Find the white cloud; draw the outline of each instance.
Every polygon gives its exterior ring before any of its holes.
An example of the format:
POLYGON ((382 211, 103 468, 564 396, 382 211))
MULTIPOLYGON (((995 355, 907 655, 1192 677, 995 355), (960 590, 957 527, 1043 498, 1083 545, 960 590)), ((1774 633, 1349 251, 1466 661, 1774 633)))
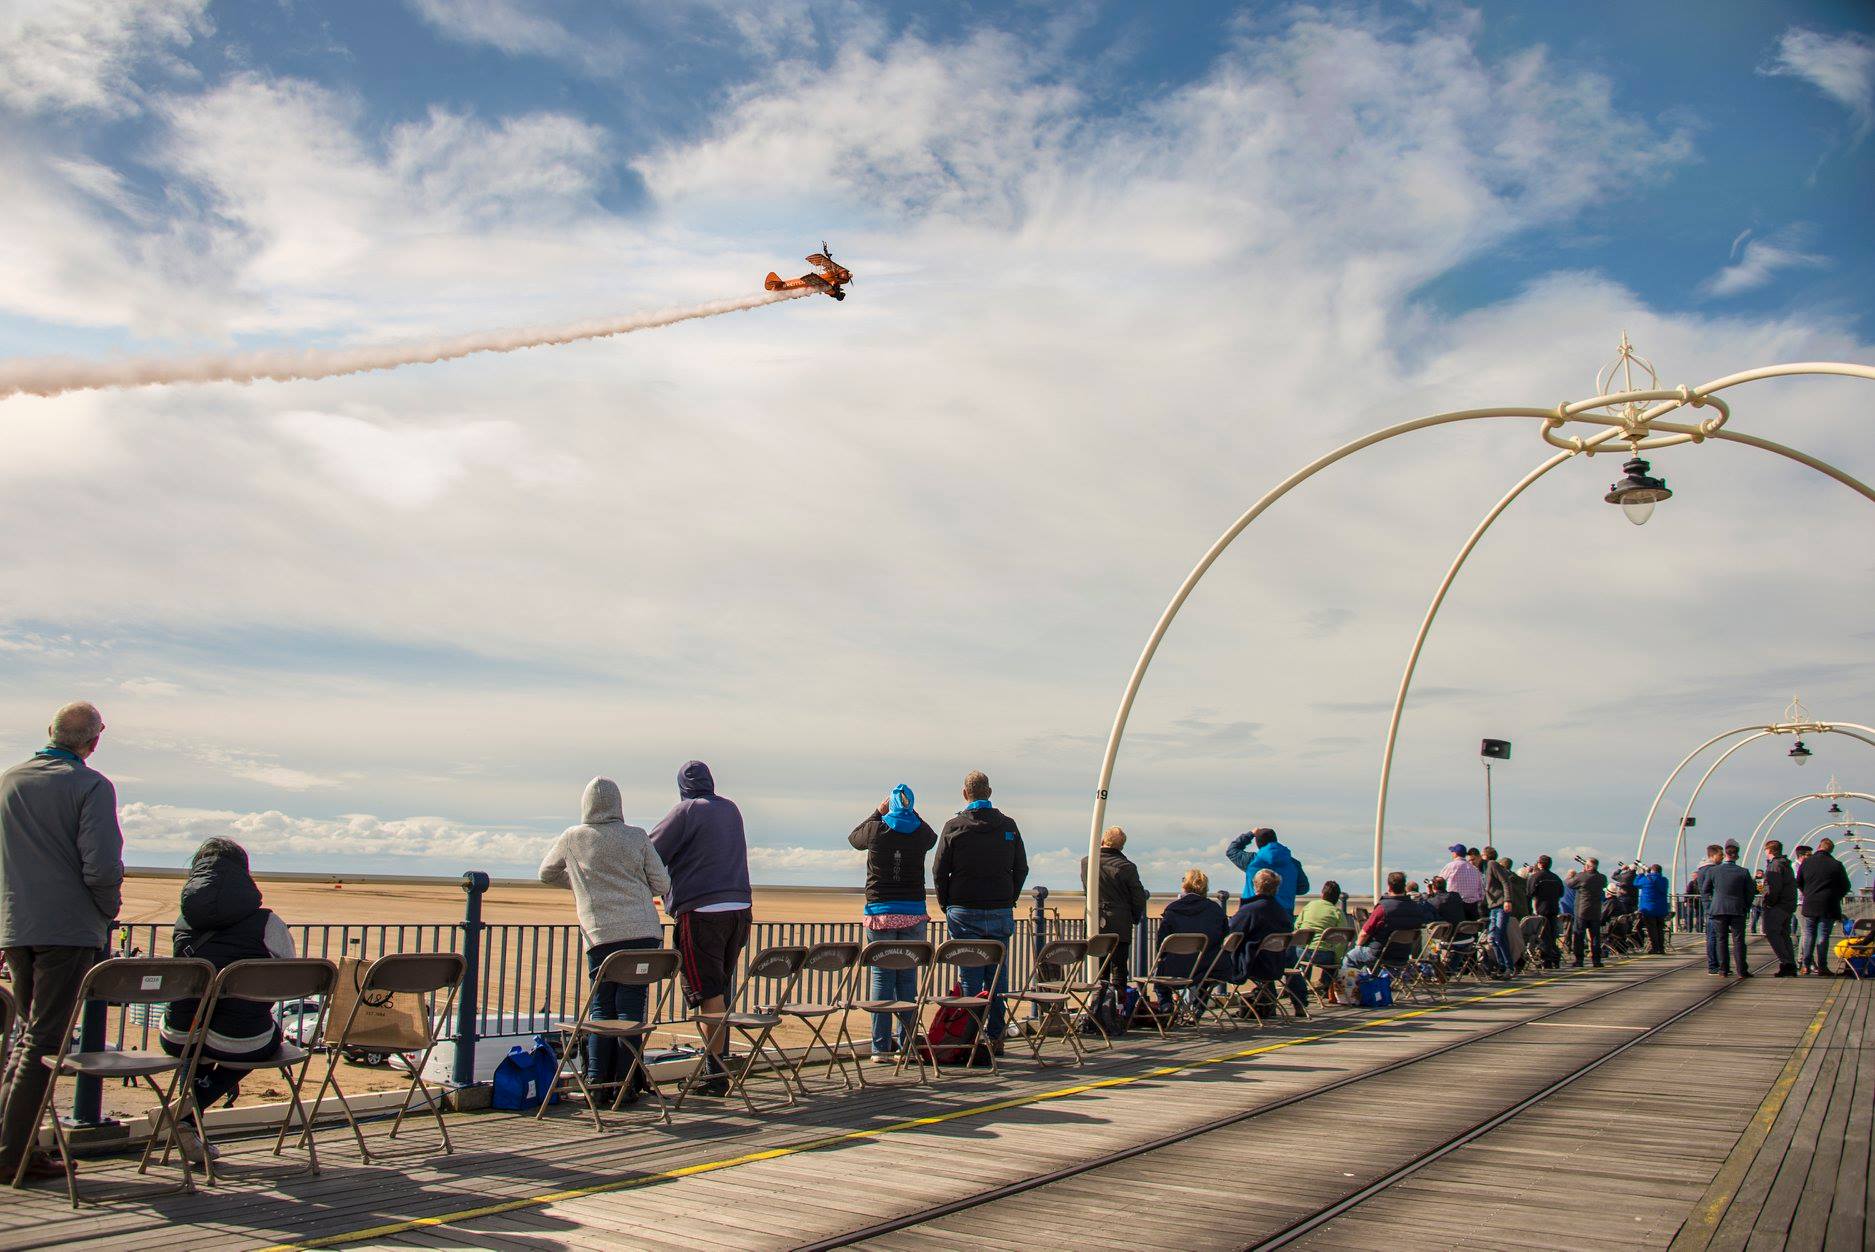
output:
POLYGON ((232 838, 257 858, 282 854, 329 857, 338 862, 392 858, 413 860, 479 858, 508 863, 524 863, 542 856, 551 837, 525 832, 476 827, 433 815, 388 819, 365 814, 346 814, 327 819, 290 816, 276 810, 246 812, 130 801, 120 806, 120 822, 125 833, 127 861, 147 853, 189 853, 210 837, 232 838))
POLYGON ((630 44, 612 30, 574 32, 542 11, 542 5, 517 0, 410 0, 411 6, 424 21, 445 38, 464 45, 489 47, 512 56, 541 56, 571 64, 592 74, 618 69, 627 53, 630 44))
POLYGON ((514 422, 490 420, 415 428, 380 424, 349 415, 312 411, 292 411, 274 418, 277 428, 312 452, 331 476, 357 493, 404 510, 433 504, 452 485, 477 469, 503 472, 520 485, 532 487, 577 480, 580 471, 566 456, 546 451, 514 422))
POLYGON ((133 110, 138 93, 131 72, 140 60, 166 57, 171 48, 186 45, 209 28, 205 14, 209 0, 11 0, 0 7, 0 103, 22 111, 59 110, 113 114, 133 110))
POLYGON ((1756 290, 1768 284, 1781 271, 1796 268, 1819 268, 1828 265, 1827 258, 1802 250, 1807 233, 1797 227, 1759 238, 1749 238, 1750 232, 1745 232, 1734 242, 1732 263, 1713 274, 1701 284, 1700 290, 1713 296, 1730 296, 1756 290))
POLYGON ((124 680, 118 684, 120 690, 131 696, 154 698, 165 698, 180 695, 183 690, 182 685, 166 680, 149 677, 139 677, 124 680))
POLYGON ((1776 76, 1792 76, 1806 81, 1847 110, 1854 121, 1857 141, 1866 136, 1875 122, 1875 42, 1862 34, 1852 32, 1834 36, 1800 27, 1791 27, 1780 36, 1773 59, 1761 72, 1776 76))

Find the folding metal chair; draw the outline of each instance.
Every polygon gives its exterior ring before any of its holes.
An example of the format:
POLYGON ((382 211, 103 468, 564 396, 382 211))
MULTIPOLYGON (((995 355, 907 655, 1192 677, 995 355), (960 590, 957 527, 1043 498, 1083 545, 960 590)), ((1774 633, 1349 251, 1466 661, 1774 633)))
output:
POLYGON ((1469 974, 1476 982, 1484 982, 1488 980, 1483 964, 1482 923, 1477 921, 1467 921, 1454 925, 1448 947, 1450 959, 1445 962, 1444 981, 1449 983, 1469 974))
POLYGON ((1223 1010, 1230 1002, 1229 980, 1221 975, 1220 970, 1235 969, 1236 955, 1245 940, 1241 931, 1232 931, 1225 934, 1211 960, 1195 980, 1189 991, 1189 1023, 1195 1027, 1207 1019, 1235 1032, 1239 1023, 1223 1010))
MULTIPOLYGON (((1253 976, 1246 979, 1269 1005, 1273 1016, 1282 1014, 1286 1002, 1291 1018, 1298 1018, 1302 1016, 1289 998, 1285 984, 1292 971, 1286 960, 1287 951, 1295 945, 1293 932, 1271 934, 1264 937, 1253 952, 1247 966, 1254 966, 1258 958, 1264 956, 1276 956, 1284 960, 1276 974, 1269 976, 1253 976)), ((1262 1020, 1259 1012, 1258 1019, 1260 1025, 1262 1020)))
POLYGON ((772 1044, 772 1034, 783 1018, 772 1006, 753 1003, 758 979, 782 983, 778 1000, 785 1000, 795 984, 808 949, 800 946, 773 946, 759 950, 748 962, 734 1005, 719 1013, 692 1012, 691 1020, 703 1028, 705 1052, 680 1088, 673 1108, 679 1110, 698 1083, 717 1076, 710 1073, 708 1041, 721 1029, 743 1039, 748 1049, 739 1066, 734 1063, 733 1046, 725 1049, 728 1089, 724 1096, 738 1096, 751 1113, 763 1112, 746 1090, 759 1062, 766 1060, 768 1072, 780 1081, 784 1097, 781 1108, 796 1103, 795 1084, 798 1074, 794 1062, 772 1044))
MULTIPOLYGON (((606 1131, 595 1089, 614 1089, 612 1111, 637 1079, 642 1079, 656 1102, 656 1114, 639 1120, 670 1122, 670 1109, 660 1085, 644 1063, 644 1046, 654 1031, 668 1025, 681 956, 675 949, 623 949, 609 954, 600 965, 577 1020, 559 1025, 562 1044, 554 1085, 570 1075, 584 1097, 598 1132, 606 1131), (622 1075, 611 1083, 589 1084, 585 1078, 585 1048, 588 1038, 599 1037, 618 1040, 630 1058, 622 1075), (646 1020, 596 1019, 591 1015, 603 984, 646 988, 646 1020)), ((544 1097, 534 1113, 538 1121, 552 1100, 544 1097)))
POLYGON ((1073 967, 1066 967, 1062 979, 1037 981, 1033 986, 1038 990, 1063 993, 1069 996, 1080 1022, 1091 1023, 1106 1047, 1111 1048, 1114 1042, 1097 1019, 1090 998, 1106 985, 1100 977, 1119 942, 1119 936, 1111 934, 1098 934, 1085 940, 1086 960, 1082 966, 1083 972, 1090 965, 1095 971, 1095 978, 1077 977, 1073 967))
MULTIPOLYGON (((894 1064, 894 1077, 903 1072, 908 1059, 917 1061, 920 1082, 926 1080, 925 1048, 918 1034, 922 1009, 928 998, 934 970, 934 946, 926 941, 882 940, 869 943, 862 949, 855 965, 855 996, 846 1001, 835 1040, 836 1049, 843 1043, 848 1052, 856 1048, 850 1032, 851 1017, 854 1012, 867 1013, 912 1014, 912 1034, 894 1064), (869 980, 869 971, 874 968, 898 971, 919 969, 914 999, 857 997, 857 985, 860 980, 869 980)), ((861 1086, 867 1081, 861 1068, 861 1086)))
POLYGON ((1319 1006, 1326 1008, 1337 1002, 1329 1000, 1322 989, 1320 981, 1310 975, 1326 972, 1331 979, 1339 967, 1339 961, 1333 953, 1338 948, 1344 951, 1356 938, 1356 931, 1351 927, 1333 927, 1325 930, 1304 947, 1298 958, 1298 969, 1319 1006))
POLYGON ((1085 1049, 1079 1037, 1081 1030, 1071 1014, 1073 1000, 1066 991, 1043 989, 1037 982, 1045 966, 1070 968, 1085 961, 1087 941, 1083 940, 1057 940, 1045 944, 1039 953, 1027 987, 1005 996, 1007 1002, 1028 1004, 1037 1011, 1025 1036, 1033 1059, 1039 1064, 1051 1064, 1040 1055, 1053 1028, 1058 1028, 1077 1065, 1085 1063, 1085 1049))
MULTIPOLYGON (((334 962, 318 958, 241 960, 231 963, 217 974, 201 1009, 204 1023, 212 1022, 215 1008, 225 1000, 274 1005, 318 999, 321 1007, 314 1023, 316 1039, 337 983, 338 971, 334 962)), ((306 1162, 289 1170, 271 1172, 270 1179, 290 1177, 302 1173, 318 1174, 319 1166, 312 1134, 312 1120, 300 1099, 312 1054, 310 1050, 283 1037, 273 1055, 260 1060, 234 1061, 204 1056, 208 1032, 205 1024, 187 1058, 188 1064, 181 1086, 185 1106, 193 1103, 193 1081, 203 1063, 242 1071, 277 1070, 286 1081, 290 1104, 281 1119, 273 1151, 275 1157, 283 1154, 286 1136, 297 1117, 306 1132, 297 1144, 307 1152, 306 1162)), ((204 1110, 197 1110, 197 1130, 204 1145, 204 1173, 211 1186, 218 1181, 204 1110)), ((165 1147, 164 1164, 170 1150, 165 1147)))
MULTIPOLYGON (((997 1071, 996 1058, 988 1036, 988 1024, 997 994, 996 985, 1006 959, 1006 947, 1000 939, 950 939, 936 950, 929 989, 934 988, 940 967, 949 966, 960 972, 966 969, 980 969, 985 971, 987 994, 982 996, 965 994, 956 996, 927 994, 926 1002, 940 1009, 961 1010, 974 1025, 965 1050, 966 1064, 982 1049, 988 1060, 987 1068, 994 1075, 997 1071)), ((944 1072, 933 1047, 931 1061, 934 1075, 941 1078, 944 1072)))
POLYGON ((802 1072, 809 1064, 816 1044, 828 1054, 826 1078, 830 1080, 837 1065, 845 1090, 855 1086, 849 1067, 857 1077, 859 1086, 864 1087, 864 1067, 842 1052, 823 1032, 830 1018, 848 1011, 862 951, 862 944, 847 942, 825 942, 809 947, 802 962, 796 985, 812 973, 833 978, 833 993, 826 1002, 785 1001, 776 1007, 777 1012, 802 1024, 813 1036, 795 1065, 796 1082, 805 1095, 807 1089, 802 1072))
MULTIPOLYGON (((65 1172, 69 1199, 75 1210, 79 1205, 72 1150, 63 1122, 53 1112, 59 1077, 88 1076, 103 1079, 143 1080, 159 1100, 152 1112, 152 1131, 139 1159, 137 1173, 145 1174, 158 1141, 165 1145, 165 1158, 173 1146, 187 1101, 176 1099, 190 1052, 196 1045, 207 1021, 201 1001, 214 979, 215 969, 208 961, 190 958, 118 958, 101 961, 86 973, 57 1053, 41 1060, 52 1073, 34 1121, 35 1135, 49 1114, 65 1172), (82 1014, 89 1001, 119 1006, 164 1004, 189 998, 199 1002, 180 1056, 132 1049, 85 1052, 74 1050, 82 1014), (162 1074, 170 1075, 166 1090, 155 1081, 162 1074)), ((182 1178, 175 1191, 194 1192, 193 1169, 185 1156, 181 1159, 182 1178)), ((23 1151, 12 1185, 22 1185, 32 1153, 23 1151)))
POLYGON ((1166 1038, 1166 1025, 1179 1025, 1183 1019, 1175 998, 1197 984, 1197 966, 1209 942, 1208 936, 1193 931, 1167 935, 1161 940, 1151 973, 1136 980, 1141 988, 1128 1023, 1129 1027, 1143 1015, 1162 1038, 1166 1038), (1160 974, 1169 958, 1190 962, 1190 973, 1185 976, 1160 974), (1157 1000, 1163 994, 1173 1006, 1168 1010, 1160 1010, 1157 1000))
POLYGON ((1394 991, 1417 1000, 1421 999, 1437 1002, 1438 995, 1426 989, 1424 971, 1427 963, 1420 954, 1421 927, 1392 930, 1375 963, 1375 969, 1384 969, 1392 976, 1394 991))
POLYGON ((1540 942, 1545 919, 1534 915, 1523 919, 1518 923, 1523 942, 1522 950, 1517 965, 1517 971, 1521 973, 1541 969, 1541 957, 1540 942))
MULTIPOLYGON (((373 1152, 367 1144, 355 1114, 336 1076, 339 1062, 349 1043, 361 1010, 367 1006, 382 1007, 396 994, 415 994, 419 999, 419 1019, 424 1041, 414 1064, 408 1051, 398 1052, 412 1077, 387 1138, 395 1139, 411 1106, 412 1097, 421 1092, 436 1122, 446 1156, 454 1151, 442 1113, 441 1094, 430 1091, 421 1074, 437 1044, 436 1024, 449 1018, 465 968, 465 957, 456 953, 394 953, 379 957, 365 969, 358 996, 335 1038, 327 1034, 328 1068, 310 1108, 315 1118, 328 1087, 337 1098, 365 1162, 409 1153, 373 1152)), ((301 1135, 302 1145, 310 1140, 312 1125, 310 1119, 301 1135)))

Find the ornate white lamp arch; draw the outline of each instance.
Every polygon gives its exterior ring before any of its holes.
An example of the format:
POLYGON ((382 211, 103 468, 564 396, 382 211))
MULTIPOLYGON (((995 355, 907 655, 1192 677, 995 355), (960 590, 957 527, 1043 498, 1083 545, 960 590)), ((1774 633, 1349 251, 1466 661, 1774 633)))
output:
POLYGON ((1757 825, 1745 845, 1745 858, 1748 863, 1755 863, 1756 854, 1772 837, 1778 824, 1797 806, 1808 801, 1826 799, 1833 801, 1848 799, 1861 799, 1875 804, 1875 794, 1841 789, 1832 777, 1827 789, 1791 797, 1770 809, 1757 825))
MULTIPOLYGON (((1456 423, 1502 419, 1539 421, 1542 438, 1559 452, 1523 478, 1478 524, 1441 581, 1409 654, 1395 704, 1382 761, 1375 822, 1373 889, 1378 896, 1383 874, 1385 808, 1398 727, 1419 655, 1436 614, 1463 564, 1486 530, 1527 487, 1555 466, 1579 455, 1592 456, 1606 444, 1625 445, 1632 453, 1715 440, 1752 447, 1796 461, 1841 483, 1875 503, 1875 491, 1840 469, 1802 451, 1760 437, 1724 429, 1731 409, 1716 393, 1747 383, 1776 377, 1831 375, 1875 381, 1875 366, 1840 362, 1803 362, 1761 367, 1721 377, 1695 387, 1633 389, 1632 368, 1637 363, 1651 376, 1651 366, 1634 355, 1624 333, 1617 363, 1597 376, 1598 396, 1552 407, 1508 406, 1453 411, 1394 424, 1349 442, 1302 467, 1265 494, 1212 544, 1180 585, 1150 633, 1125 686, 1101 761, 1089 834, 1089 864, 1096 864, 1113 772, 1132 708, 1154 656, 1175 618, 1206 573, 1239 536, 1280 499, 1316 474, 1367 448, 1413 432, 1456 423), (1664 420, 1680 409, 1711 408, 1715 414, 1693 424, 1664 420), (1558 433, 1572 423, 1600 428, 1587 436, 1566 436, 1558 433), (1619 368, 1626 390, 1609 391, 1619 368)), ((1090 873, 1086 887, 1087 918, 1098 918, 1099 876, 1090 873)))
MULTIPOLYGON (((1803 836, 1805 843, 1833 829, 1853 830, 1858 828, 1875 830, 1875 823, 1853 820, 1845 820, 1823 824, 1815 827, 1803 836)), ((1865 836, 1851 835, 1835 842, 1855 845, 1874 841, 1865 836)))
POLYGON ((1672 856, 1673 881, 1677 883, 1684 845, 1685 817, 1692 815, 1700 792, 1724 762, 1749 743, 1771 736, 1790 735, 1798 737, 1836 733, 1875 747, 1875 729, 1858 723, 1823 721, 1811 717, 1799 699, 1793 699, 1779 722, 1733 728, 1709 739, 1682 758, 1659 789, 1644 821, 1635 856, 1636 861, 1644 858, 1646 841, 1654 818, 1669 788, 1690 763, 1708 749, 1727 739, 1742 735, 1747 736, 1730 745, 1703 773, 1684 809, 1672 856))

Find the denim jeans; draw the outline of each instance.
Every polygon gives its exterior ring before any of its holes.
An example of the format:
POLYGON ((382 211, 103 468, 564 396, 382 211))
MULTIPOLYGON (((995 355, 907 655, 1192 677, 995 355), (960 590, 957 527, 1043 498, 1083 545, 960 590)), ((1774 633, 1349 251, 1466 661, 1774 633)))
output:
MULTIPOLYGON (((595 989, 590 1015, 593 1020, 629 1020, 642 1022, 645 1018, 647 991, 645 987, 606 982, 595 989)), ((621 1041, 615 1038, 592 1035, 586 1039, 585 1077, 588 1086, 621 1081, 628 1062, 621 1066, 621 1041)), ((596 976, 606 957, 620 950, 654 949, 661 945, 661 935, 644 938, 621 940, 595 946, 587 950, 589 978, 596 976)), ((625 1044, 636 1050, 639 1044, 625 1044)))
MULTIPOLYGON (((1013 909, 987 909, 952 906, 945 911, 950 939, 996 939, 1008 945, 1015 929, 1013 909)), ((1004 1032, 1006 1008, 1003 995, 1007 988, 1008 965, 1006 956, 1004 963, 997 969, 995 985, 991 992, 987 1031, 990 1038, 999 1040, 1004 1032)), ((988 969, 960 969, 960 981, 966 995, 975 995, 983 991, 988 981, 988 969)))
POLYGON ((1804 917, 1802 921, 1803 939, 1801 962, 1802 968, 1826 971, 1829 967, 1830 938, 1835 925, 1834 919, 1804 917))
POLYGON ((1489 931, 1490 943, 1500 970, 1508 975, 1513 966, 1507 932, 1514 919, 1503 907, 1490 910, 1489 931))
MULTIPOLYGON (((904 1048, 916 1031, 918 1018, 913 1010, 898 1014, 872 1013, 871 1051, 875 1055, 893 1054, 904 1048), (898 1030, 895 1037, 894 1016, 898 1018, 898 1030)), ((919 970, 915 968, 897 970, 872 967, 870 974, 870 998, 877 1000, 894 1000, 914 1003, 917 999, 919 970)), ((926 939, 927 923, 920 922, 908 927, 867 929, 867 942, 922 942, 926 939)))
POLYGON ((1738 974, 1748 973, 1746 961, 1746 918, 1738 915, 1708 916, 1706 923, 1706 935, 1708 972, 1732 973, 1734 960, 1738 966, 1738 974))

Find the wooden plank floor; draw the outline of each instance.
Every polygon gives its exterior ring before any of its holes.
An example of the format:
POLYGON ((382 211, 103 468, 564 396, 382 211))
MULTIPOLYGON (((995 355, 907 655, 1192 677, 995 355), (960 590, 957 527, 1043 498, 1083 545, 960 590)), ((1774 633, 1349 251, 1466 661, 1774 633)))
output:
MULTIPOLYGON (((1688 1246, 1681 1227, 1697 1214, 1794 1058, 1805 1075, 1827 1071, 1830 1090, 1793 1091, 1777 1123, 1794 1127, 1801 1108, 1819 1125, 1827 1116, 1839 1129, 1833 1141, 1811 1136, 1828 1160, 1826 1182, 1820 1165, 1802 1211, 1828 1220, 1837 1194, 1845 1242, 1823 1242, 1792 1228, 1792 1210, 1767 1205, 1778 1163, 1769 1159, 1752 1175, 1756 1190, 1717 1210, 1758 1237, 1752 1247, 1862 1247, 1865 1192, 1838 1183, 1839 1163, 1854 1115, 1855 1052, 1838 1045, 1866 1027, 1871 987, 1818 980, 1776 980, 1758 977, 1612 1061, 1558 1095, 1352 1210, 1297 1245, 1318 1248, 1365 1248, 1638 1247, 1688 1246), (1826 1058, 1847 1059, 1850 1083, 1833 1083, 1845 1069, 1826 1058), (1817 1040, 1809 1037, 1820 1013, 1823 1024, 1817 1040)), ((1865 1180, 1869 1138, 1866 1118, 1861 1122, 1861 1168, 1865 1180)), ((1789 1147, 1787 1132, 1772 1152, 1789 1147)))
MULTIPOLYGON (((1270 1118, 1238 1123, 1140 1157, 878 1238, 862 1246, 905 1249, 1006 1247, 1041 1227, 1068 1246, 1246 1247, 1281 1231, 1531 1095, 1704 998, 1714 986, 1689 963, 1668 977, 1400 1070, 1309 1099, 1270 1118), (1159 1214, 1151 1232, 1119 1237, 1114 1224, 1122 1213, 1159 1214)), ((1556 1213, 1603 1206, 1597 1162, 1538 1138, 1523 1149, 1471 1161, 1462 1148, 1410 1183, 1424 1192, 1382 1220, 1340 1222, 1315 1234, 1315 1246, 1602 1247, 1573 1224, 1557 1225, 1556 1213), (1477 1244, 1465 1243, 1467 1222, 1477 1225, 1477 1244)), ((1680 1181, 1678 1163, 1655 1155, 1654 1168, 1624 1179, 1649 1210, 1670 1209, 1673 1216, 1651 1246, 1662 1246, 1705 1180, 1680 1181)), ((1603 1108, 1578 1103, 1573 1087, 1559 1107, 1593 1139, 1611 1125, 1603 1108)), ((1628 1246, 1633 1232, 1622 1230, 1604 1246, 1628 1246)), ((1711 1153, 1716 1166, 1737 1132, 1711 1153)))
MULTIPOLYGON (((941 1089, 897 1087, 815 1097, 790 1112, 759 1119, 713 1109, 668 1129, 637 1129, 596 1137, 576 1113, 556 1112, 540 1123, 502 1113, 453 1117, 457 1154, 365 1168, 329 1133, 323 1176, 279 1185, 246 1179, 194 1196, 147 1199, 72 1212, 57 1191, 13 1192, 0 1208, 0 1247, 40 1247, 82 1241, 94 1247, 247 1247, 342 1240, 351 1246, 787 1248, 1194 1125, 1401 1059, 1693 962, 1673 956, 1511 989, 1474 988, 1438 1012, 1338 1013, 1296 1027, 1159 1040, 1133 1036, 1083 1069, 1012 1065, 1004 1076, 972 1075, 941 1089)), ((1678 973, 1601 1001, 1593 1012, 1605 1025, 1644 1022, 1704 975, 1678 973)), ((1086 1246, 1196 1246, 1189 1227, 1160 1234, 1115 1212, 1110 1201, 1108 1222, 1086 1246)), ((1505 1037, 1555 1036, 1522 1050, 1558 1058, 1591 1052, 1597 1031, 1530 1026, 1505 1037)), ((1212 1175, 1155 1168, 1172 1211, 1220 1188, 1212 1175)), ((1438 1092, 1402 1081, 1391 1101, 1423 1129, 1433 1126, 1438 1092)), ((1867 1094, 1861 1065, 1832 1069, 1826 1104, 1867 1094)), ((1293 1174, 1309 1153, 1307 1134, 1284 1155, 1258 1151, 1253 1166, 1293 1174)), ((1344 1111, 1318 1128, 1337 1135, 1371 1135, 1370 1110, 1344 1111)), ((80 1177, 92 1187, 135 1177, 124 1165, 88 1163, 80 1177)), ((1487 1077, 1508 1084, 1529 1064, 1501 1046, 1487 1077)), ((1767 1022, 1757 1047, 1773 1072, 1790 1050, 1767 1022)), ((1851 1110, 1818 1129, 1840 1127, 1844 1142, 1868 1124, 1851 1110)), ((265 1156, 244 1145, 224 1161, 240 1174, 265 1156)), ((1686 1185, 1669 1166, 1653 1184, 1678 1196, 1686 1185)), ((1836 1176, 1854 1167, 1831 1151, 1836 1176)), ((1123 1196, 1120 1212, 1145 1211, 1123 1196)))

